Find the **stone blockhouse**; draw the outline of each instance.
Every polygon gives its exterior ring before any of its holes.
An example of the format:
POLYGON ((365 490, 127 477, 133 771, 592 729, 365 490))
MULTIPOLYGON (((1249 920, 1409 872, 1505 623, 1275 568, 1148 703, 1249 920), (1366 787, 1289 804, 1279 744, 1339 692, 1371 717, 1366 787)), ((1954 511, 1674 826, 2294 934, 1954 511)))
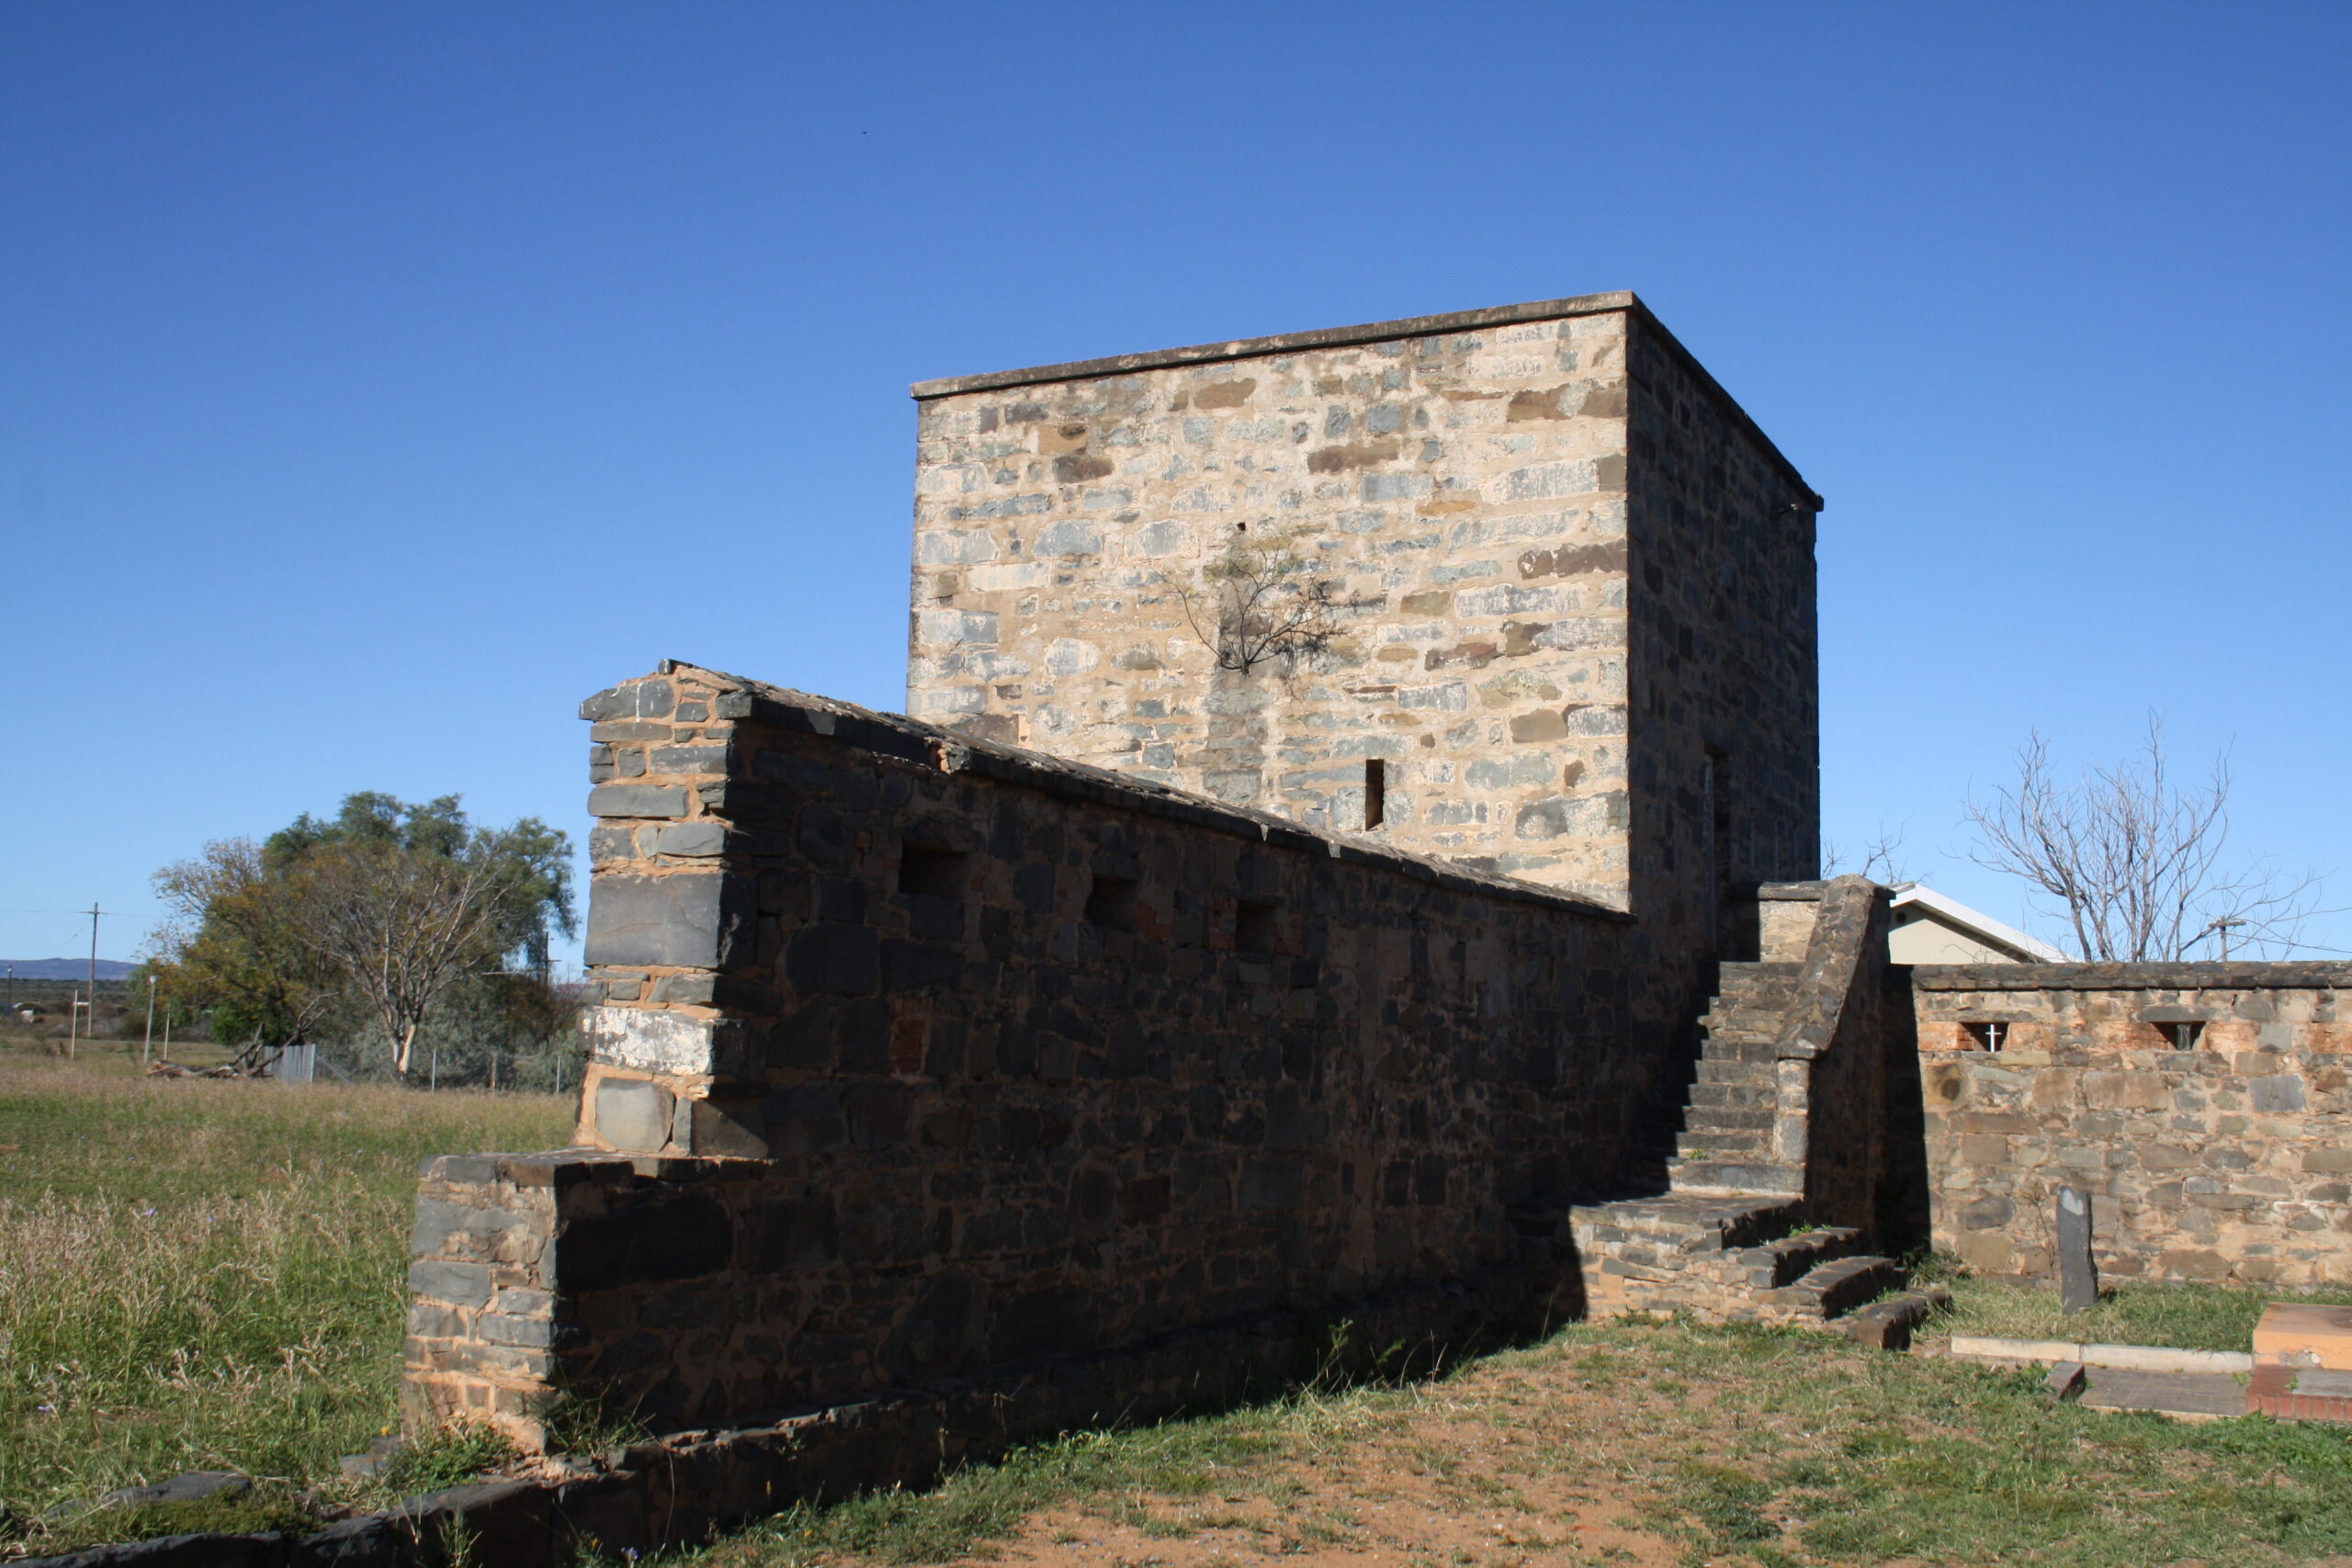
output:
POLYGON ((1724 906, 1742 886, 1814 874, 1817 858, 1817 663, 1813 547, 1820 498, 1717 383, 1634 296, 1621 292, 921 383, 909 687, 911 716, 1552 886, 1635 912, 1661 950, 1710 954, 1724 906), (1315 654, 1220 669, 1214 569, 1235 550, 1287 553, 1332 593, 1329 644, 1315 654))
POLYGON ((1199 1405, 1397 1345, 1419 1353, 1598 1308, 1831 1325, 1898 1344, 1924 1303, 1876 1303, 1934 1210, 1935 1235, 1988 1268, 2033 1271, 2052 1179, 2096 1174, 2112 1273, 2345 1278, 2337 976, 2256 964, 2184 977, 2033 964, 1911 971, 1889 961, 1896 900, 1858 876, 1817 883, 1813 491, 1631 295, 1608 295, 922 385, 909 716, 888 716, 676 661, 591 696, 588 1069, 576 1147, 435 1160, 419 1195, 404 1404, 413 1424, 481 1414, 536 1443, 549 1407, 585 1393, 703 1437, 650 1540, 846 1485, 909 1482, 1025 1436, 1199 1405), (1328 636, 1243 669, 1218 664, 1217 563, 1293 558, 1327 591, 1328 636))

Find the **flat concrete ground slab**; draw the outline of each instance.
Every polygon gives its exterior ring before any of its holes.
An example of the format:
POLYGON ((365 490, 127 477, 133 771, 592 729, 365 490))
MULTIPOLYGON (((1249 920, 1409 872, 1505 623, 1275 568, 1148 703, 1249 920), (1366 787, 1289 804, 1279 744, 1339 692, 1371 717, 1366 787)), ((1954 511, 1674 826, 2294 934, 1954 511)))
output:
POLYGON ((2146 1411, 2195 1419, 2240 1416, 2247 1412, 2245 1390, 2234 1376, 2220 1373, 2164 1372, 2094 1367, 2086 1369, 2087 1383, 2078 1402, 2086 1408, 2115 1411, 2146 1411))

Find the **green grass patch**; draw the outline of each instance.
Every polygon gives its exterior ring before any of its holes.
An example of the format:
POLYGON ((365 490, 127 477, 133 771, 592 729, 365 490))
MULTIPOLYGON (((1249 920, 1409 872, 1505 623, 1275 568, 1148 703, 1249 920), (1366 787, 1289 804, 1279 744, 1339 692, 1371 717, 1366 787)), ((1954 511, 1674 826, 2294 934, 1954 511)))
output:
POLYGON ((399 1449, 379 1479, 379 1490, 392 1499, 441 1490, 471 1482, 519 1457, 514 1444, 504 1434, 480 1423, 458 1423, 419 1437, 399 1449))
POLYGON ((2352 1305, 2352 1288, 2283 1290, 2199 1284, 2118 1284, 2107 1292, 2097 1305, 2071 1315, 2063 1310, 2057 1289, 1962 1276, 1945 1280, 1954 1296, 1952 1311, 1933 1326, 1933 1335, 1955 1334, 2242 1351, 2250 1348, 2253 1330, 2266 1305, 2273 1302, 2312 1302, 2352 1305))
POLYGON ((59 1554, 107 1544, 173 1535, 209 1533, 251 1534, 270 1531, 304 1535, 320 1528, 321 1517, 280 1489, 234 1497, 220 1496, 187 1501, 92 1509, 50 1527, 40 1539, 39 1550, 45 1554, 59 1554))
POLYGON ((14 1054, 0 1058, 0 1507, 32 1519, 58 1503, 200 1469, 231 1469, 290 1488, 338 1481, 337 1460, 394 1427, 409 1231, 419 1161, 434 1153, 558 1146, 572 1130, 571 1105, 553 1097, 421 1093, 378 1086, 290 1088, 265 1081, 143 1080, 114 1063, 74 1064, 14 1054))

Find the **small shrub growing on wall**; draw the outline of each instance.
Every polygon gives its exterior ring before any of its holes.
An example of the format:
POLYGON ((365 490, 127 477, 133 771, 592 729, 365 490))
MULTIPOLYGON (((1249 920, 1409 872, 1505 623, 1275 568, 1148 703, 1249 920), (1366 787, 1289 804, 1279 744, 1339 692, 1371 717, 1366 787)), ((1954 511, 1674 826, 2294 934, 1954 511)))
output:
POLYGON ((1299 551, 1296 531, 1249 535, 1247 525, 1239 525, 1218 558, 1202 569, 1197 584, 1171 583, 1196 637, 1212 650, 1217 668, 1245 674, 1261 663, 1278 659, 1288 664, 1325 650, 1337 632, 1337 614, 1345 607, 1337 597, 1337 584, 1314 576, 1314 563, 1299 551))

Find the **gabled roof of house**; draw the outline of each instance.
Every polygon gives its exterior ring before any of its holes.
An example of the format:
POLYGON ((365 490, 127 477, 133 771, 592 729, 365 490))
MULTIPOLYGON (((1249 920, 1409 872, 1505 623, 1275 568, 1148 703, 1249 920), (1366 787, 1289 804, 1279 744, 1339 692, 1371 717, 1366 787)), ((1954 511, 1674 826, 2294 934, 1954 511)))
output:
POLYGON ((1939 922, 1995 947, 2014 951, 2023 962, 2068 963, 2068 956, 2055 947, 1914 881, 1893 886, 1891 904, 1896 910, 1911 905, 1928 912, 1939 922))

